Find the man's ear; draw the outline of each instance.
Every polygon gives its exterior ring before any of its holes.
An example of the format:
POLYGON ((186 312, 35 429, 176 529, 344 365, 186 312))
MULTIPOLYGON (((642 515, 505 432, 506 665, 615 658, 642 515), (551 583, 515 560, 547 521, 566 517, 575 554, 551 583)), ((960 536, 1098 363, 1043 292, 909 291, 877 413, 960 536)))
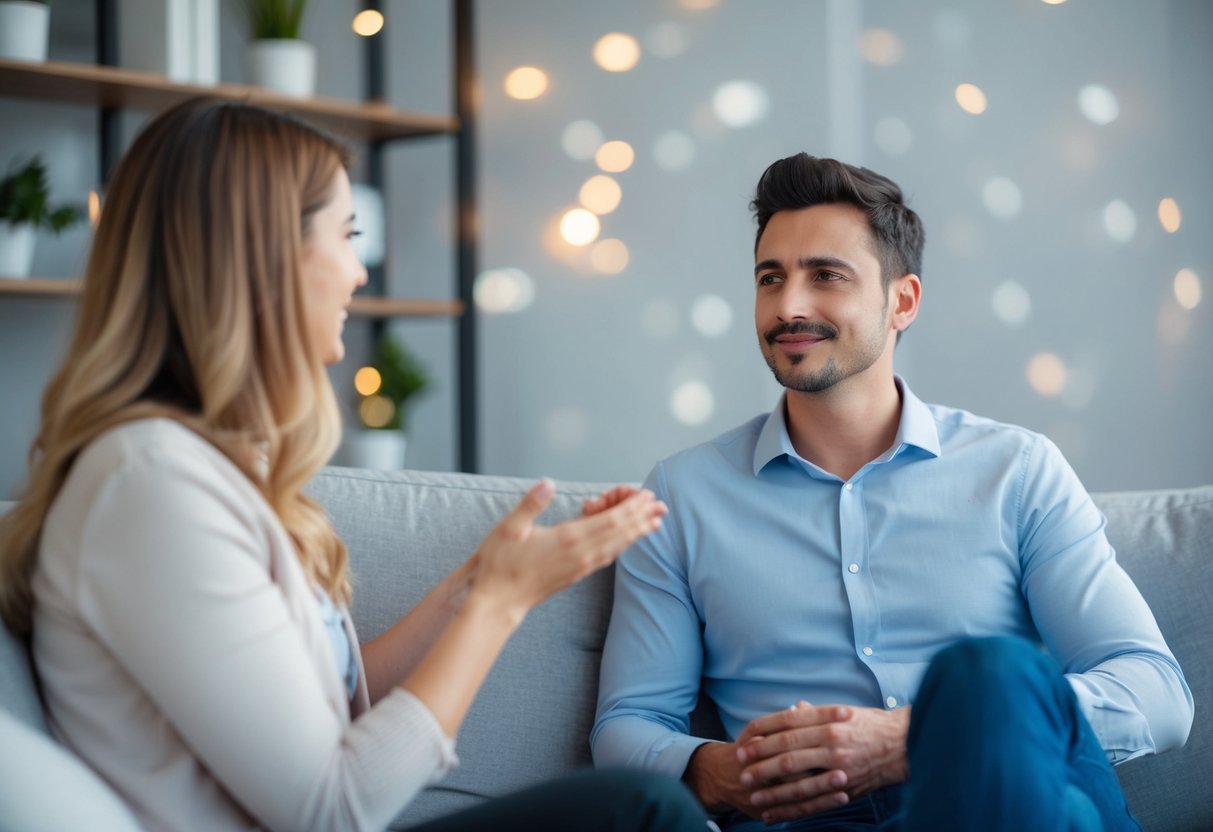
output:
POLYGON ((908 273, 896 279, 890 285, 890 308, 892 312, 891 322, 894 329, 899 332, 905 331, 916 318, 920 305, 922 286, 920 278, 916 274, 908 273))

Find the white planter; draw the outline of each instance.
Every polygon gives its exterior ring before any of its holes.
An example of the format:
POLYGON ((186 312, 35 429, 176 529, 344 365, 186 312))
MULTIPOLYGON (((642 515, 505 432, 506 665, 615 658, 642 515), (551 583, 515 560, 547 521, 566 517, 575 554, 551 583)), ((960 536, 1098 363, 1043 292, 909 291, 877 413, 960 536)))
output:
POLYGON ((315 86, 315 51, 313 45, 300 40, 272 39, 254 41, 249 45, 248 57, 250 82, 288 96, 306 98, 313 94, 315 86))
POLYGON ((47 59, 50 9, 46 4, 27 0, 0 0, 0 58, 40 62, 47 59))
POLYGON ((6 221, 0 221, 0 277, 13 278, 29 278, 33 258, 36 230, 32 224, 13 225, 6 221))
POLYGON ((346 432, 339 456, 340 464, 351 467, 384 470, 398 470, 404 468, 407 443, 406 435, 398 430, 351 430, 346 432))

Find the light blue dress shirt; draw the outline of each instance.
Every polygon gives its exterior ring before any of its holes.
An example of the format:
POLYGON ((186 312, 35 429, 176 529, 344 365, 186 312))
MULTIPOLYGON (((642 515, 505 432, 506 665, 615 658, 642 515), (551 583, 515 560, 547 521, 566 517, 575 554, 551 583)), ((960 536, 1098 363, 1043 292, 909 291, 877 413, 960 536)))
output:
POLYGON ((798 456, 787 434, 784 406, 658 464, 644 484, 671 507, 662 528, 627 550, 617 564, 614 607, 603 657, 597 718, 591 741, 596 765, 645 768, 680 776, 699 740, 687 734, 700 689, 714 700, 727 733, 734 737, 755 717, 805 701, 895 709, 912 703, 928 663, 937 651, 964 637, 1015 636, 1042 643, 1069 678, 1085 715, 1113 762, 1183 744, 1194 712, 1190 691, 1145 601, 1115 559, 1101 515, 1056 446, 1040 434, 918 400, 899 377, 903 411, 892 447, 844 481, 798 456))

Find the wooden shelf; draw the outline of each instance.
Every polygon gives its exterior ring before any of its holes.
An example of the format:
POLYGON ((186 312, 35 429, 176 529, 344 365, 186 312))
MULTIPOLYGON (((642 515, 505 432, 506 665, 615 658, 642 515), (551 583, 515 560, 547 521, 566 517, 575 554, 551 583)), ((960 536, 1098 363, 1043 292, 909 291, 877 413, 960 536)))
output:
POLYGON ((203 86, 175 83, 158 74, 117 67, 50 61, 38 63, 0 59, 0 96, 119 109, 157 111, 195 96, 209 96, 255 103, 278 111, 289 112, 341 135, 353 139, 374 141, 421 135, 452 133, 459 129, 458 119, 452 116, 425 114, 400 109, 381 102, 357 102, 328 98, 297 99, 257 87, 233 84, 203 86))
MULTIPOLYGON (((460 300, 443 300, 356 296, 350 307, 351 315, 374 318, 407 317, 457 317, 463 314, 464 306, 460 300)), ((24 279, 0 278, 0 296, 12 296, 39 299, 50 299, 76 296, 80 291, 82 283, 80 279, 32 278, 24 279)))

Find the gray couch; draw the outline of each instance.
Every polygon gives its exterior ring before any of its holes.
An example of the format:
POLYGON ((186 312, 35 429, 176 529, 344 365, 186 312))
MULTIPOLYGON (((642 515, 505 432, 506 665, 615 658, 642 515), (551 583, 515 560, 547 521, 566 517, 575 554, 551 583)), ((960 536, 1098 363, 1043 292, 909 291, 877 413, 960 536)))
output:
MULTIPOLYGON (((587 737, 594 711, 598 661, 611 602, 611 575, 602 572, 535 610, 502 654, 457 738, 461 764, 445 781, 421 795, 396 822, 403 827, 589 764, 587 737)), ((1119 558, 1144 593, 1185 672, 1197 702, 1196 724, 1184 750, 1131 761, 1118 770, 1132 806, 1149 832, 1213 830, 1213 728, 1204 718, 1213 700, 1213 486, 1192 489, 1095 495, 1119 558)), ((414 604, 430 586, 467 556, 492 525, 513 506, 529 482, 512 478, 411 472, 382 473, 330 467, 317 477, 310 490, 328 509, 350 549, 355 580, 354 617, 363 638, 374 636, 414 604)), ((23 648, 5 634, 0 644, 0 704, 16 717, 0 723, 0 763, 15 761, 12 725, 24 722, 22 748, 36 746, 36 759, 62 758, 63 767, 0 765, 0 828, 16 797, 46 808, 38 794, 50 791, 78 795, 72 803, 105 802, 104 788, 85 771, 65 771, 75 764, 48 739, 23 648), (12 775, 15 770, 31 785, 23 788, 12 775)), ((558 483, 558 494, 544 519, 554 521, 576 514, 584 497, 599 490, 593 483, 558 483)), ((95 811, 121 813, 108 804, 95 811)), ((39 817, 37 807, 23 817, 39 817)))

